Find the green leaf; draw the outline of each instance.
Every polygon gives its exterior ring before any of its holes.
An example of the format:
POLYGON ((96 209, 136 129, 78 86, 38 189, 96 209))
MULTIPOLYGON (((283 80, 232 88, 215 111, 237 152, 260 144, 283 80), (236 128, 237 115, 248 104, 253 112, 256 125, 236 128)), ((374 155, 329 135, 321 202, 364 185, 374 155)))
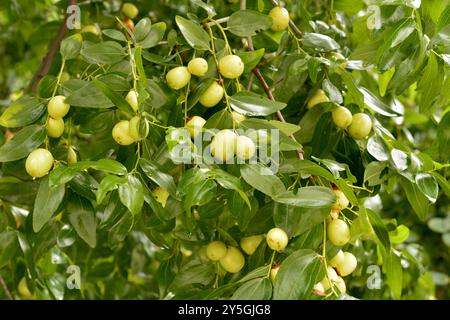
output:
POLYGON ((345 70, 342 70, 341 76, 344 81, 346 86, 347 86, 347 94, 345 98, 345 104, 347 104, 354 103, 360 107, 363 107, 364 105, 365 98, 363 94, 356 85, 355 83, 355 79, 353 78, 352 74, 345 70))
POLYGON ((96 222, 94 209, 89 201, 75 194, 70 197, 67 207, 67 211, 69 218, 69 220, 72 225, 77 233, 90 247, 95 248, 97 240, 96 235, 96 222))
POLYGON ((142 19, 137 23, 133 32, 135 37, 136 41, 141 41, 146 38, 150 31, 151 27, 152 24, 150 19, 149 18, 145 18, 143 19, 142 19))
POLYGON ((336 50, 340 48, 339 44, 333 39, 329 36, 317 33, 305 33, 303 36, 302 41, 303 45, 307 47, 312 48, 318 51, 323 52, 327 52, 336 50))
POLYGON ((116 106, 122 111, 129 114, 135 113, 131 107, 125 100, 122 96, 112 89, 106 84, 98 79, 94 79, 93 82, 97 88, 99 88, 107 98, 111 100, 112 103, 116 106))
POLYGON ((270 100, 262 96, 249 92, 240 92, 229 98, 231 107, 236 111, 242 114, 250 116, 267 116, 283 109, 287 106, 285 105, 287 104, 279 102, 270 100))
POLYGON ((177 15, 175 18, 176 23, 188 44, 193 48, 199 50, 210 50, 210 39, 208 33, 197 24, 194 22, 177 15))
POLYGON ((110 108, 114 106, 114 103, 92 82, 85 81, 83 80, 73 79, 65 82, 62 86, 64 94, 66 97, 65 102, 73 106, 79 107, 94 108, 110 108))
POLYGON ((365 88, 362 87, 358 89, 361 91, 362 95, 363 93, 365 106, 366 106, 373 111, 378 113, 384 116, 391 117, 397 117, 402 115, 400 114, 379 100, 375 95, 365 88))
POLYGON ((274 197, 278 194, 283 193, 287 190, 281 180, 268 168, 260 164, 245 164, 241 166, 240 171, 243 178, 249 185, 267 195, 274 197))
POLYGON ((140 46, 144 49, 148 49, 154 47, 159 44, 159 43, 164 37, 166 30, 167 27, 165 22, 159 22, 157 23, 152 25, 148 34, 140 43, 140 46))
POLYGON ((65 60, 69 60, 77 58, 80 53, 82 46, 82 42, 79 34, 75 34, 61 41, 60 51, 62 56, 65 60))
POLYGON ((450 198, 450 182, 441 175, 439 173, 433 172, 432 173, 433 175, 437 181, 440 186, 442 190, 446 195, 446 196, 450 198))
POLYGON ((165 190, 172 196, 175 198, 177 197, 176 192, 176 185, 172 176, 162 171, 159 165, 151 160, 147 159, 141 158, 139 164, 141 168, 147 177, 159 186, 165 190))
POLYGON ((438 147, 439 155, 443 162, 444 161, 448 161, 450 158, 450 112, 448 112, 442 117, 437 130, 438 143, 438 147))
POLYGON ((389 234, 386 228, 386 227, 380 217, 377 213, 367 208, 366 207, 366 212, 373 229, 376 235, 380 242, 383 246, 387 253, 388 251, 389 253, 391 246, 389 236, 389 234))
POLYGON ((36 121, 45 112, 46 106, 42 100, 34 97, 24 96, 12 103, 3 113, 0 117, 0 125, 4 127, 11 128, 22 127, 32 123, 36 121))
POLYGON ((239 193, 235 192, 228 192, 227 203, 229 210, 236 220, 240 230, 245 231, 248 227, 250 222, 254 218, 257 213, 259 207, 258 202, 256 198, 252 197, 247 204, 239 193))
POLYGON ((307 249, 303 249, 294 252, 285 259, 281 265, 280 269, 277 274, 274 291, 273 299, 278 300, 299 300, 308 298, 311 294, 314 286, 320 280, 321 270, 322 269, 319 255, 317 255, 314 251, 307 249))
POLYGON ((101 204, 106 196, 108 192, 118 189, 118 185, 125 183, 128 181, 125 177, 120 177, 112 175, 108 175, 104 177, 100 183, 96 194, 96 198, 97 204, 101 204))
POLYGON ((382 184, 384 180, 381 176, 382 172, 387 168, 387 164, 384 162, 379 162, 376 161, 369 163, 366 168, 364 174, 364 183, 368 182, 368 186, 374 186, 382 184))
POLYGON ((44 142, 46 135, 46 130, 42 126, 38 125, 32 125, 22 129, 10 140, 2 146, 0 148, 0 162, 6 162, 19 160, 28 156, 32 151, 36 149, 44 142))
POLYGON ((209 18, 210 17, 214 17, 216 14, 216 12, 212 4, 207 4, 201 0, 190 0, 191 3, 195 6, 197 6, 203 9, 207 12, 209 18))
POLYGON ((140 213, 144 202, 144 188, 142 184, 139 179, 132 175, 129 175, 126 183, 119 185, 119 194, 120 200, 124 206, 128 208, 133 216, 134 216, 140 213))
POLYGON ((331 207, 336 200, 334 193, 329 188, 317 186, 313 186, 309 187, 305 187, 299 188, 296 194, 290 191, 278 193, 272 196, 273 200, 277 202, 289 205, 302 207, 307 208, 316 208, 331 207))
POLYGON ((265 48, 263 48, 253 51, 244 51, 236 53, 238 54, 238 55, 242 60, 244 64, 244 73, 250 73, 259 63, 264 56, 265 50, 265 48))
POLYGON ((425 221, 428 215, 428 210, 429 206, 427 197, 421 192, 418 186, 410 181, 403 177, 399 177, 402 188, 405 192, 408 200, 411 206, 414 211, 422 221, 425 221))
POLYGON ((437 57, 434 53, 431 53, 428 60, 428 63, 423 72, 422 78, 420 80, 417 85, 417 91, 421 93, 421 97, 419 101, 420 112, 428 114, 432 111, 432 108, 438 99, 441 92, 444 81, 444 73, 438 62, 437 57))
POLYGON ((279 170, 280 173, 287 173, 298 172, 304 176, 308 175, 317 176, 323 177, 329 181, 333 182, 336 180, 332 174, 324 168, 309 160, 287 159, 280 164, 279 170))
POLYGON ((250 202, 248 198, 246 193, 243 191, 243 187, 240 179, 234 176, 223 170, 219 169, 213 169, 207 173, 211 178, 215 179, 220 186, 226 189, 236 191, 249 208, 251 208, 250 202))
POLYGON ((295 237, 302 234, 317 225, 321 223, 329 216, 330 210, 328 207, 324 208, 307 208, 296 206, 291 206, 275 202, 273 206, 273 217, 276 226, 281 228, 287 232, 290 237, 295 237))
POLYGON ((210 179, 206 179, 193 184, 186 190, 186 194, 184 200, 184 208, 189 215, 193 206, 201 206, 206 204, 212 200, 215 196, 216 191, 217 187, 216 183, 210 179))
POLYGON ((387 39, 385 41, 382 47, 381 46, 378 53, 383 54, 388 50, 395 47, 407 39, 415 29, 416 25, 415 21, 411 18, 407 18, 398 22, 398 23, 389 30, 387 39))
POLYGON ((402 291, 403 277, 403 272, 399 257, 392 251, 385 257, 384 266, 387 278, 387 283, 390 288, 394 299, 397 300, 401 298, 402 291))
POLYGON ((115 40, 118 41, 126 42, 127 40, 124 34, 121 32, 117 30, 111 29, 104 29, 106 30, 102 30, 102 33, 106 35, 106 36, 115 40))
POLYGON ((247 37, 256 35, 258 31, 269 29, 272 26, 273 22, 272 18, 256 11, 250 10, 241 10, 233 13, 230 17, 227 23, 227 27, 230 32, 240 37, 247 37))
POLYGON ((0 233, 0 270, 5 266, 10 263, 10 262, 15 256, 18 249, 18 245, 16 232, 12 231, 8 231, 0 233))
POLYGON ((410 232, 409 228, 404 225, 399 225, 394 231, 390 231, 389 234, 389 236, 391 243, 396 244, 402 243, 405 241, 406 241, 410 234, 410 232))
POLYGON ((62 201, 64 197, 65 193, 65 185, 60 185, 53 187, 49 187, 49 179, 50 178, 46 177, 41 181, 35 201, 33 213, 33 228, 34 232, 39 232, 46 223, 50 220, 51 216, 55 213, 62 201))
POLYGON ((81 54, 86 61, 91 64, 106 64, 110 65, 118 62, 125 58, 125 52, 123 47, 119 43, 112 41, 107 41, 85 46, 83 42, 83 47, 81 50, 81 54))
POLYGON ((272 284, 270 278, 257 278, 246 282, 238 288, 230 299, 233 300, 269 300, 272 295, 272 284))
POLYGON ((427 197, 429 201, 433 203, 437 201, 439 190, 438 184, 433 175, 426 173, 419 173, 418 175, 417 173, 415 180, 418 187, 426 197, 427 197))

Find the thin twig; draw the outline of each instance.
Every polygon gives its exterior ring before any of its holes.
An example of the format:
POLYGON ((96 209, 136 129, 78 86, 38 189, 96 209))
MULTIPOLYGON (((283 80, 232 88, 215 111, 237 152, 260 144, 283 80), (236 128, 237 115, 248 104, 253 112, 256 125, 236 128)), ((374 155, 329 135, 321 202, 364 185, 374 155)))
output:
MULTIPOLYGON (((59 29, 58 33, 52 43, 45 57, 44 57, 38 70, 34 75, 32 81, 31 81, 28 89, 33 92, 36 92, 39 83, 41 79, 47 75, 50 69, 54 59, 59 49, 61 43, 68 29, 67 26, 67 20, 70 14, 67 14, 59 29)), ((71 5, 76 5, 77 1, 75 0, 70 0, 69 3, 71 5)))
POLYGON ((10 300, 14 300, 4 280, 4 279, 0 274, 0 285, 2 286, 3 290, 5 293, 6 297, 10 300))
POLYGON ((211 21, 209 22, 205 24, 209 26, 214 26, 214 25, 226 23, 228 21, 230 17, 229 16, 227 17, 221 18, 214 21, 211 21))
MULTIPOLYGON (((275 99, 271 90, 264 77, 261 73, 259 68, 258 66, 253 69, 253 73, 259 81, 267 95, 269 99, 275 101, 275 99)), ((253 41, 251 36, 249 36, 248 39, 248 47, 250 51, 254 51, 253 41)), ((276 118, 281 122, 286 122, 281 112, 277 110, 276 114, 276 118)), ((297 151, 296 149, 297 155, 297 157, 301 160, 305 159, 304 158, 304 152, 302 149, 298 149, 297 151)), ((246 7, 246 0, 240 0, 240 9, 245 11, 246 7)), ((293 141, 297 142, 295 137, 292 135, 290 136, 293 141)))

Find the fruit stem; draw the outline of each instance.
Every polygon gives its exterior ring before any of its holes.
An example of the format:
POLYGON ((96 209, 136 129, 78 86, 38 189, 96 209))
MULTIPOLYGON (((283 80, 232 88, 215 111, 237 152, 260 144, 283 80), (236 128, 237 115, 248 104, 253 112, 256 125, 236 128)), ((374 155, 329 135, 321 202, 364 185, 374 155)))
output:
POLYGON ((62 58, 62 62, 61 67, 59 73, 57 77, 57 81, 54 89, 52 93, 52 99, 55 96, 61 81, 62 74, 64 70, 66 61, 64 60, 66 59, 62 58))

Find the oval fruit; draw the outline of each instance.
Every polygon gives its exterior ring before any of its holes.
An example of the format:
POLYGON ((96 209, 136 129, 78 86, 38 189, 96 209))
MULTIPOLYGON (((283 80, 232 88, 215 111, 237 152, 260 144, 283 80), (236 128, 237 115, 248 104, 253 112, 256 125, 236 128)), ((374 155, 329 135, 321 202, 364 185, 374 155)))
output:
POLYGON ((26 160, 25 167, 28 174, 33 177, 38 178, 42 177, 48 174, 52 167, 53 167, 54 159, 52 155, 48 150, 41 148, 35 150, 30 153, 26 160))
POLYGON ((339 250, 337 254, 329 261, 329 265, 335 268, 341 263, 344 261, 345 255, 344 257, 344 252, 341 250, 339 250))
POLYGON ((149 125, 146 119, 142 120, 143 119, 139 116, 134 116, 129 122, 129 133, 130 137, 134 139, 135 141, 139 141, 147 137, 149 132, 149 125))
POLYGON ((218 132, 214 137, 211 143, 211 153, 215 159, 222 163, 230 160, 234 158, 236 146, 237 134, 230 130, 226 129, 218 132))
POLYGON ((61 119, 56 120, 51 117, 49 117, 47 123, 47 135, 53 138, 58 138, 62 136, 64 132, 65 126, 64 121, 65 120, 61 119))
POLYGON ((133 19, 139 14, 139 10, 138 9, 134 4, 130 3, 124 3, 122 7, 122 13, 128 17, 132 19, 133 19))
POLYGON ((342 278, 338 276, 334 283, 334 284, 338 289, 341 295, 346 293, 346 286, 345 282, 342 278))
POLYGON ((232 111, 232 118, 235 123, 238 124, 245 120, 247 118, 244 115, 235 111, 232 111))
POLYGON ((206 60, 202 58, 193 58, 188 64, 188 71, 193 75, 200 77, 202 77, 207 73, 208 69, 208 64, 206 60))
POLYGON ((348 207, 349 205, 349 201, 348 199, 342 191, 338 189, 334 189, 333 192, 335 193, 336 197, 336 201, 334 207, 339 209, 342 210, 348 207))
POLYGON ((219 241, 214 241, 210 243, 209 243, 206 249, 206 254, 209 259, 213 261, 218 261, 223 258, 224 258, 227 252, 227 248, 225 244, 223 242, 219 241))
POLYGON ((166 78, 167 83, 169 87, 175 90, 176 90, 180 89, 184 87, 189 83, 191 79, 191 75, 189 72, 187 67, 181 66, 180 67, 176 67, 172 69, 167 73, 166 78))
POLYGON ((195 138, 198 134, 202 132, 202 129, 204 125, 206 122, 206 120, 199 116, 193 116, 186 124, 186 128, 187 128, 192 138, 195 138))
POLYGON ((356 269, 357 265, 357 260, 355 256, 352 253, 348 252, 344 252, 342 261, 341 261, 337 264, 336 269, 340 276, 344 277, 350 274, 356 269))
POLYGON ((348 128, 348 131, 351 137, 358 140, 366 138, 370 132, 372 128, 372 121, 371 119, 367 114, 363 113, 360 113, 353 115, 351 124, 348 128))
POLYGON ((126 145, 130 145, 136 142, 130 135, 130 122, 125 120, 118 122, 114 127, 112 131, 112 135, 114 139, 118 144, 126 146, 126 145))
POLYGON ((125 99, 135 112, 139 111, 138 110, 138 96, 137 92, 133 89, 131 90, 130 90, 125 99))
POLYGON ((332 117, 334 122, 337 127, 344 129, 351 125, 352 121, 352 115, 350 111, 345 107, 341 106, 339 106, 332 111, 332 117))
POLYGON ((97 36, 100 34, 100 33, 96 25, 86 25, 81 29, 81 33, 91 33, 97 36))
POLYGON ((51 99, 48 104, 47 109, 49 116, 56 120, 61 119, 65 116, 66 116, 70 109, 70 105, 66 103, 65 102, 65 97, 60 95, 61 96, 56 96, 51 99))
POLYGON ((236 155, 239 159, 243 160, 247 160, 253 157, 256 151, 256 147, 254 142, 253 141, 253 140, 248 137, 244 136, 238 136, 236 140, 236 155))
POLYGON ((274 31, 282 31, 286 29, 288 27, 290 19, 289 13, 287 9, 280 7, 275 7, 269 12, 269 16, 272 18, 273 22, 271 29, 274 31))
POLYGON ((280 228, 272 228, 267 234, 266 239, 268 246, 273 250, 281 252, 285 249, 287 245, 289 240, 288 236, 285 231, 280 228))
POLYGON ((221 75, 226 78, 232 79, 237 78, 242 75, 242 74, 244 70, 244 64, 240 57, 236 55, 227 55, 220 59, 218 67, 221 75))
POLYGON ((328 102, 330 101, 328 97, 324 91, 320 89, 318 89, 315 93, 309 100, 307 104, 307 108, 310 109, 319 104, 328 102))
POLYGON ((204 93, 200 96, 199 101, 203 106, 208 108, 217 105, 222 99, 224 95, 224 90, 222 86, 216 82, 213 82, 204 93))
POLYGON ((241 239, 240 244, 240 245, 244 252, 248 255, 252 255, 256 250, 264 238, 264 236, 262 235, 256 235, 247 237, 241 239))
POLYGON ((331 221, 328 225, 327 232, 329 240, 335 245, 338 246, 342 246, 346 244, 347 244, 350 239, 350 230, 347 224, 347 223, 342 220, 338 219, 331 221))
POLYGON ((245 263, 245 259, 243 255, 240 250, 234 247, 230 246, 228 246, 225 256, 219 260, 220 263, 223 268, 227 271, 231 273, 236 273, 238 272, 244 267, 245 263))
POLYGON ((320 283, 321 283, 324 289, 324 291, 326 291, 331 288, 332 283, 336 281, 338 278, 339 277, 335 270, 330 266, 328 266, 327 269, 327 276, 324 277, 320 283))

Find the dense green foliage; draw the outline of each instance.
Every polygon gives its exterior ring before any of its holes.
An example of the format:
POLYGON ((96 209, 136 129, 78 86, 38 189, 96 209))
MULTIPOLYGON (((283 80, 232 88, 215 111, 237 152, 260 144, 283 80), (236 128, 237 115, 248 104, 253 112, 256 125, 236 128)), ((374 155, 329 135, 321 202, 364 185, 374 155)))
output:
MULTIPOLYGON (((67 1, 43 0, 3 0, 0 5, 0 249, 0 298, 35 299, 218 299, 329 299, 354 297, 364 299, 448 299, 450 258, 450 162, 450 0, 311 0, 283 2, 291 17, 291 25, 285 30, 285 19, 272 31, 272 0, 226 1, 213 0, 137 1, 134 32, 125 26, 121 1, 82 1, 81 24, 92 29, 69 30, 47 75, 41 80, 35 93, 28 87, 66 14, 67 1), (279 129, 280 153, 277 175, 263 175, 268 163, 251 164, 236 160, 228 164, 181 164, 174 150, 185 145, 195 153, 197 146, 182 129, 193 115, 206 119, 202 132, 225 128, 213 144, 213 156, 225 159, 219 137, 235 140, 233 130, 279 129), (175 67, 186 66, 193 57, 203 57, 209 65, 205 76, 200 66, 178 69, 175 77, 165 75, 175 67), (345 264, 333 259, 340 249, 356 256, 357 266, 349 253, 345 264), (228 54, 238 55, 244 64, 243 71, 238 59, 220 62, 228 54), (69 286, 79 274, 81 290, 69 286), (40 150, 32 160, 28 154, 39 148, 51 151, 40 150), (57 95, 66 97, 60 101, 48 102, 57 95), (330 263, 344 278, 345 282, 330 268, 330 263), (63 107, 63 101, 71 106, 67 114, 63 107), (246 1, 246 11, 239 9, 246 1), (271 230, 267 243, 264 236, 271 230)), ((241 160, 247 160, 257 151, 231 146, 241 160)), ((237 140, 240 147, 253 144, 241 135, 237 140)))

